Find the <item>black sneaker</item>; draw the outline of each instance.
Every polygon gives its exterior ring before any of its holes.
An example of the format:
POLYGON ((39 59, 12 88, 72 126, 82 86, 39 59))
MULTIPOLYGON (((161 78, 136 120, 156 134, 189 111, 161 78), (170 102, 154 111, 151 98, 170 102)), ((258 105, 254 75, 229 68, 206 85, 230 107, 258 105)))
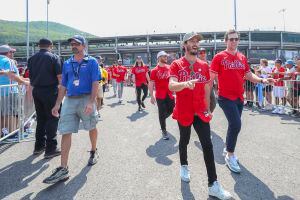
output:
POLYGON ((99 155, 97 149, 95 150, 97 151, 90 151, 90 157, 88 161, 88 166, 91 166, 97 163, 99 158, 99 155))
POLYGON ((50 176, 43 180, 43 183, 50 184, 54 184, 60 181, 67 180, 69 177, 69 173, 68 168, 60 167, 56 168, 52 173, 51 176, 50 176))
POLYGON ((57 149, 54 150, 49 152, 45 152, 44 157, 46 159, 48 159, 61 155, 61 151, 57 149))
POLYGON ((145 107, 146 109, 146 107, 143 101, 142 100, 141 105, 144 109, 145 107))
POLYGON ((45 147, 41 147, 43 148, 35 148, 33 152, 33 155, 38 155, 44 152, 45 151, 45 147))
POLYGON ((169 140, 169 138, 168 134, 166 130, 163 130, 162 133, 163 140, 169 140))
POLYGON ((142 109, 139 105, 138 110, 138 111, 142 111, 142 109))

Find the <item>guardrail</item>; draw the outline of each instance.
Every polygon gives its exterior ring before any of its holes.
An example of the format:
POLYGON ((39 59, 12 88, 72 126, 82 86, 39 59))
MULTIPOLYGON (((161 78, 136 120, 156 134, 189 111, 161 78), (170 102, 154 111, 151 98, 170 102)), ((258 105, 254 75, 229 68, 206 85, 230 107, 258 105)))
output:
POLYGON ((34 102, 32 96, 31 87, 22 85, 14 84, 9 85, 0 85, 0 118, 1 116, 0 125, 0 143, 13 136, 18 136, 9 141, 15 142, 19 142, 26 139, 27 135, 25 133, 29 127, 29 125, 32 121, 35 114, 34 102))

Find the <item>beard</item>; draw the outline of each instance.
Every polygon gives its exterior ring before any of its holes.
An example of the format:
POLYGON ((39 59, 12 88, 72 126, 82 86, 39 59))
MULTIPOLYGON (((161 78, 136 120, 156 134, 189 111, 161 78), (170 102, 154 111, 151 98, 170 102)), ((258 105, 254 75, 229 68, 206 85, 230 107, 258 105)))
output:
POLYGON ((194 56, 198 55, 199 47, 196 48, 198 49, 194 49, 195 46, 187 46, 187 52, 191 55, 196 55, 194 56))
POLYGON ((74 54, 78 54, 79 52, 79 51, 75 46, 74 48, 73 46, 72 51, 74 54))

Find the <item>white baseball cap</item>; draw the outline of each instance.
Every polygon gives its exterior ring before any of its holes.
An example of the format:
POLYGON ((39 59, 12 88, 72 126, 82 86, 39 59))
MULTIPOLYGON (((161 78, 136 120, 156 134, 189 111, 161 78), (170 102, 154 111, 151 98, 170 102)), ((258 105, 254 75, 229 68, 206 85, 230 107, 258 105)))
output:
POLYGON ((9 47, 11 46, 5 45, 1 45, 0 48, 0 53, 3 53, 12 52, 10 51, 15 52, 16 50, 16 49, 9 47))
POLYGON ((164 51, 160 51, 159 53, 158 51, 157 58, 157 59, 161 56, 169 56, 169 54, 168 54, 164 51))

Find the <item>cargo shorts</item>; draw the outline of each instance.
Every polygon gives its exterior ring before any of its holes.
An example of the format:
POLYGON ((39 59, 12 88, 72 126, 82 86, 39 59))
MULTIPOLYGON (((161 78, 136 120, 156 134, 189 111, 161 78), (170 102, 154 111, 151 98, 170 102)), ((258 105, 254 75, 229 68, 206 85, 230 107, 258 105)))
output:
POLYGON ((70 97, 66 97, 63 103, 61 110, 59 122, 58 127, 58 129, 61 135, 65 134, 74 133, 78 133, 79 128, 80 120, 82 121, 83 129, 89 131, 96 128, 97 121, 96 110, 96 106, 94 102, 92 113, 90 115, 86 115, 84 112, 85 108, 87 104, 90 99, 90 95, 81 95, 83 96, 70 97))

